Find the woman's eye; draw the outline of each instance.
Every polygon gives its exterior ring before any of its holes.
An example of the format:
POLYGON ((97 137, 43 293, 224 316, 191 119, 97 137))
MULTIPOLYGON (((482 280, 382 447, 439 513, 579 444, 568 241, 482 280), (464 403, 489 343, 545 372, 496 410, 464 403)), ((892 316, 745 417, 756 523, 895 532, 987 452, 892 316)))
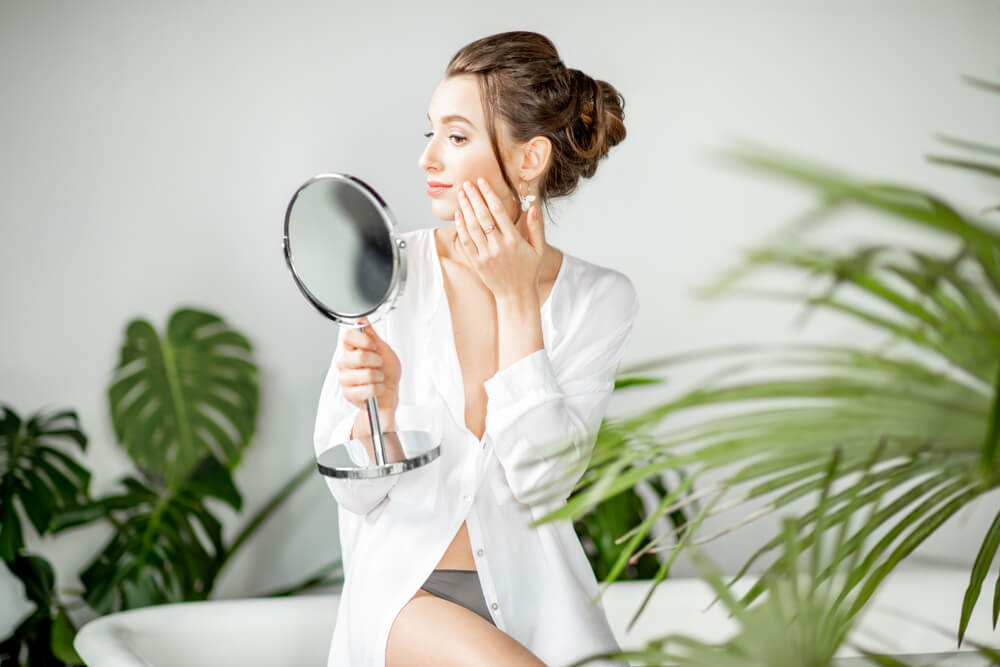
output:
MULTIPOLYGON (((460 145, 465 142, 467 138, 457 134, 449 135, 449 138, 460 140, 456 142, 460 145)), ((434 134, 432 130, 424 134, 425 138, 430 138, 434 134)))

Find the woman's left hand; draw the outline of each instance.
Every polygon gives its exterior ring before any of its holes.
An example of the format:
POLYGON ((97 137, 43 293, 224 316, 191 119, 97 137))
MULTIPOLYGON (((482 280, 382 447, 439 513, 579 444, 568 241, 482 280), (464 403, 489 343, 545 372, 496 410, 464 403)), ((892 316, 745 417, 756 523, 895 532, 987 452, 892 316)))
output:
POLYGON ((526 216, 527 238, 514 226, 501 201, 484 179, 478 179, 478 184, 468 182, 458 194, 459 208, 456 212, 455 219, 460 244, 473 267, 497 299, 513 298, 525 294, 535 294, 537 290, 538 274, 545 245, 544 232, 539 207, 533 204, 526 216))

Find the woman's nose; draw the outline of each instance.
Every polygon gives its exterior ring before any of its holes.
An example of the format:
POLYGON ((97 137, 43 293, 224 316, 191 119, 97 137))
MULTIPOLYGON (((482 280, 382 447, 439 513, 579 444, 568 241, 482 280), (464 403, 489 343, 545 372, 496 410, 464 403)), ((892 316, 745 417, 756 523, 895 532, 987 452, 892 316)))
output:
POLYGON ((421 169, 425 171, 429 171, 436 170, 438 165, 437 160, 433 153, 433 141, 430 141, 424 149, 418 159, 418 164, 421 169))

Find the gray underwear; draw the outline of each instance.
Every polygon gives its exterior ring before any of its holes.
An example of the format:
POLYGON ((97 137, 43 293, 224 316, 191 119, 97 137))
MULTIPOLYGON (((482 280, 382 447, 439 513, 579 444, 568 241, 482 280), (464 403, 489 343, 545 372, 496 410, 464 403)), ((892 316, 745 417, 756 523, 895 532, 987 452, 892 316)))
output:
POLYGON ((476 613, 494 626, 495 624, 490 614, 480 585, 477 570, 434 569, 421 588, 434 595, 462 606, 476 613))

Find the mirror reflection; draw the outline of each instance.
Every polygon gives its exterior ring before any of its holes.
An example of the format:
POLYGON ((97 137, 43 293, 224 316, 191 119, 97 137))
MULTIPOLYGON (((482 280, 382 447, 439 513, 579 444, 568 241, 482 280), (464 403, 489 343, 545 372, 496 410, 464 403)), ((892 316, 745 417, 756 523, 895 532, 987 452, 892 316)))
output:
POLYGON ((332 177, 318 177, 298 192, 288 214, 288 244, 295 275, 312 296, 331 310, 348 317, 360 317, 373 311, 387 296, 392 281, 393 259, 391 240, 378 208, 360 186, 332 177))

